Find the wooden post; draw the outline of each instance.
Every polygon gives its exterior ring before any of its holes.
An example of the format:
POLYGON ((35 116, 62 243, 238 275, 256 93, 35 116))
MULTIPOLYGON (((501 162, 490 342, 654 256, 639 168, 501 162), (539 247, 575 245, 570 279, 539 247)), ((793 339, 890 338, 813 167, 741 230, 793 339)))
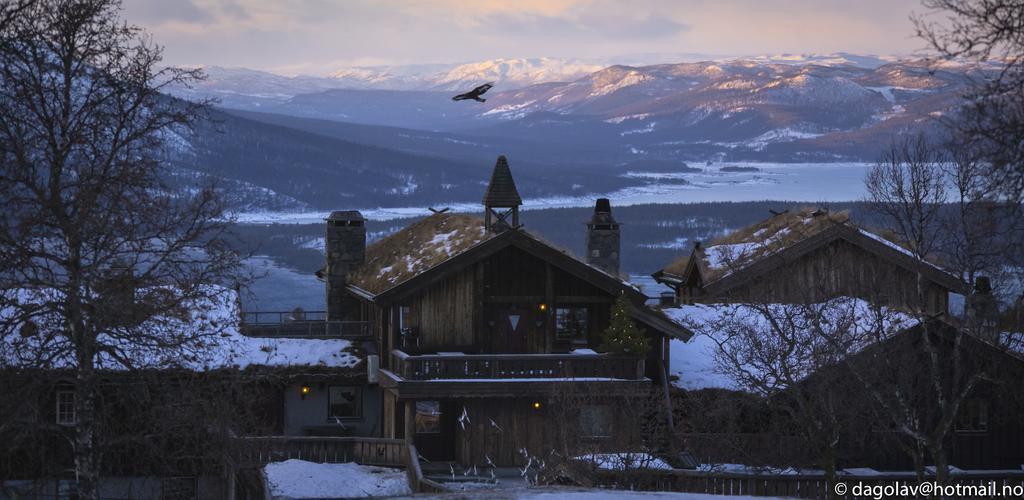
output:
POLYGON ((551 263, 545 263, 545 302, 549 310, 543 312, 546 314, 545 321, 544 344, 544 353, 551 353, 553 350, 553 342, 556 329, 555 321, 556 307, 554 293, 553 273, 551 263))
POLYGON ((237 480, 236 475, 236 469, 233 461, 227 468, 226 489, 225 496, 227 500, 236 500, 236 484, 237 480))
POLYGON ((411 400, 406 400, 404 403, 405 408, 404 431, 404 438, 407 444, 414 444, 413 441, 415 430, 415 401, 411 400))

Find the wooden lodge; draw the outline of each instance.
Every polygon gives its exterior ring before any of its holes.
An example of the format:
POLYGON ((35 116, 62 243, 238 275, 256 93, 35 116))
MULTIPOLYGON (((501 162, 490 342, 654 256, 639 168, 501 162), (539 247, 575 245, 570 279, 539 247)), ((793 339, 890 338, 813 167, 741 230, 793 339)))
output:
POLYGON ((707 245, 698 242, 689 254, 680 257, 652 276, 675 291, 675 302, 682 304, 724 302, 812 303, 838 296, 858 297, 876 304, 906 307, 917 302, 917 274, 925 279, 926 297, 924 307, 929 313, 948 313, 949 292, 964 293, 964 286, 960 280, 926 258, 919 259, 899 242, 852 224, 846 212, 833 213, 820 209, 804 209, 799 211, 778 213, 763 221, 734 232, 707 245))
POLYGON ((443 213, 432 215, 364 249, 345 246, 363 241, 359 214, 335 212, 328 221, 328 264, 321 274, 328 277, 328 304, 340 304, 347 320, 370 321, 380 350, 381 420, 382 436, 411 440, 427 460, 477 464, 516 465, 524 460, 521 449, 540 451, 562 424, 548 414, 551 394, 580 383, 607 396, 595 411, 607 412, 605 425, 613 429, 615 395, 655 389, 665 382, 668 337, 685 338, 685 331, 644 306, 646 297, 618 276, 618 229, 607 200, 600 201, 588 230, 588 262, 582 261, 527 232, 519 222, 520 198, 504 156, 499 158, 484 199, 485 218, 443 213), (644 359, 596 352, 615 300, 624 295, 632 305, 631 316, 649 337, 652 348, 644 359), (343 296, 332 297, 339 289, 330 280, 344 280, 343 296))

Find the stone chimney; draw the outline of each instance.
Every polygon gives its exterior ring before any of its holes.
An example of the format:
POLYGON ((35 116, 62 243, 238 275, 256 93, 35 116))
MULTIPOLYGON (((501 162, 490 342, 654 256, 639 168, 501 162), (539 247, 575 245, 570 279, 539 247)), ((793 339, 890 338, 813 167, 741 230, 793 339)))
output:
POLYGON ((347 275, 364 262, 366 243, 365 218, 357 211, 334 211, 326 220, 325 248, 326 258, 326 266, 325 271, 327 320, 338 321, 345 319, 344 303, 347 275))
POLYGON ((522 204, 522 200, 518 192, 505 156, 499 156, 483 199, 483 204, 485 208, 485 230, 493 232, 502 232, 510 228, 519 228, 519 208, 522 204))
POLYGON ((587 224, 587 263, 612 275, 618 275, 620 262, 620 236, 619 225, 612 216, 610 202, 607 198, 600 198, 596 202, 593 216, 587 224))
POLYGON ((975 278, 974 289, 971 298, 971 303, 970 310, 967 311, 969 323, 983 336, 995 336, 999 317, 998 305, 996 300, 992 293, 991 280, 986 276, 979 276, 975 278))

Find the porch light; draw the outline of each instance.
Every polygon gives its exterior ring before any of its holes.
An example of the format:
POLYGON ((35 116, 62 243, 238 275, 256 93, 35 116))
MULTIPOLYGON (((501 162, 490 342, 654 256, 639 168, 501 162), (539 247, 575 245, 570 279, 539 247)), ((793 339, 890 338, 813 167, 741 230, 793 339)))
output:
POLYGON ((547 310, 547 304, 545 303, 540 303, 538 307, 541 312, 542 310, 542 312, 547 310))
POLYGON ((534 401, 531 406, 535 410, 540 410, 542 405, 541 404, 539 401, 534 401))
POLYGON ((311 387, 307 385, 302 385, 300 389, 300 395, 302 399, 306 399, 304 398, 311 393, 311 387))

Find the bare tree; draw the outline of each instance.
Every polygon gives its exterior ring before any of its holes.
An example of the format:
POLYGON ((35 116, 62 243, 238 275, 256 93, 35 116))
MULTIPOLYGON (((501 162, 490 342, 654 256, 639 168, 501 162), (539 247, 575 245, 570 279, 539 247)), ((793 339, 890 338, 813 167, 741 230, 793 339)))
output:
POLYGON ((846 357, 856 352, 864 343, 866 325, 883 327, 889 335, 899 328, 899 323, 883 318, 889 313, 886 309, 869 306, 865 301, 846 297, 840 297, 823 302, 718 304, 707 306, 689 306, 706 310, 694 314, 694 320, 686 322, 691 330, 713 340, 716 369, 735 383, 737 388, 761 396, 774 416, 761 430, 775 436, 779 442, 793 443, 792 437, 797 437, 804 451, 782 450, 760 450, 762 458, 773 455, 770 464, 774 466, 806 467, 808 457, 831 478, 835 479, 839 451, 852 428, 864 423, 863 414, 856 411, 858 391, 850 390, 849 378, 836 373, 835 368, 846 357))
POLYGON ((1024 33, 1024 4, 1016 0, 922 0, 926 11, 912 16, 917 35, 943 58, 998 63, 994 69, 974 72, 971 86, 958 113, 948 123, 984 156, 987 182, 1003 194, 1019 202, 1024 194, 1024 113, 1024 33))
POLYGON ((35 0, 0 0, 0 29, 2 29, 12 22, 15 16, 28 9, 33 4, 35 0))
MULTIPOLYGON (((1005 266, 1016 234, 1013 204, 1000 203, 984 176, 988 171, 973 148, 960 143, 936 144, 918 136, 898 142, 866 178, 870 206, 883 216, 917 261, 916 294, 908 304, 908 311, 921 326, 920 335, 915 335, 910 350, 919 356, 911 361, 923 371, 925 383, 909 378, 902 369, 909 360, 904 356, 891 355, 890 340, 877 336, 872 351, 871 364, 850 369, 894 427, 911 442, 916 461, 920 460, 920 450, 926 451, 936 465, 938 479, 948 478, 948 462, 944 445, 964 402, 981 383, 999 383, 995 365, 977 359, 971 343, 980 339, 1001 350, 1006 350, 999 337, 984 334, 979 315, 969 313, 952 327, 933 321, 929 307, 930 298, 923 270, 939 259, 946 270, 964 279, 966 293, 983 274, 993 273, 1005 266)), ((980 298, 967 292, 965 313, 975 312, 980 298)))
POLYGON ((139 30, 120 21, 118 0, 39 0, 24 8, 11 10, 10 21, 0 29, 0 199, 6 211, 0 223, 0 284, 3 313, 0 334, 15 352, 4 363, 25 367, 69 369, 74 375, 75 412, 74 457, 80 498, 96 498, 101 464, 97 404, 99 370, 171 367, 200 359, 209 346, 216 344, 220 326, 208 320, 199 328, 185 328, 227 298, 222 285, 240 269, 240 258, 226 242, 228 222, 222 204, 210 187, 199 187, 186 196, 166 188, 160 158, 167 139, 185 133, 198 116, 203 104, 175 102, 160 93, 165 84, 188 84, 202 75, 196 71, 159 67, 162 51, 139 30))
POLYGON ((934 147, 924 135, 915 135, 896 140, 881 159, 869 172, 865 181, 871 208, 887 219, 899 236, 919 260, 932 257, 938 243, 937 237, 942 205, 948 200, 947 183, 940 166, 948 161, 942 151, 934 147))

